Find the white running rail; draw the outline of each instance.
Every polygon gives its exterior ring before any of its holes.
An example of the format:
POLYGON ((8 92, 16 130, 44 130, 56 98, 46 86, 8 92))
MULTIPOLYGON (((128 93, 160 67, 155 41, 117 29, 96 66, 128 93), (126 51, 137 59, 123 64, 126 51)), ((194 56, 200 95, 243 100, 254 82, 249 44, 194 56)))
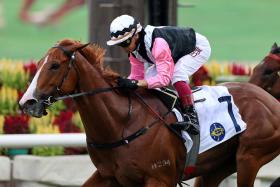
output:
POLYGON ((86 135, 83 133, 67 133, 63 134, 18 134, 0 135, 0 147, 11 148, 29 148, 39 146, 54 146, 75 147, 86 147, 86 135))

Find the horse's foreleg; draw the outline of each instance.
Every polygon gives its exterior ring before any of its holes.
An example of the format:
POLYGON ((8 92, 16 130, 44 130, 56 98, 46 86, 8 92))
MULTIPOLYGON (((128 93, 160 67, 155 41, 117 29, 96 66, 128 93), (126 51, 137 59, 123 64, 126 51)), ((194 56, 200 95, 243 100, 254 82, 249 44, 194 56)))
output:
POLYGON ((257 161, 257 158, 256 158, 251 155, 244 153, 242 154, 238 154, 237 157, 237 181, 238 187, 252 187, 254 186, 254 182, 258 171, 259 171, 260 167, 257 161))
POLYGON ((228 162, 228 164, 225 164, 215 171, 214 172, 210 172, 207 174, 196 178, 194 186, 197 187, 218 187, 221 182, 227 177, 236 171, 235 162, 228 162))
POLYGON ((82 186, 83 187, 121 187, 116 180, 111 179, 103 178, 97 170, 82 186))

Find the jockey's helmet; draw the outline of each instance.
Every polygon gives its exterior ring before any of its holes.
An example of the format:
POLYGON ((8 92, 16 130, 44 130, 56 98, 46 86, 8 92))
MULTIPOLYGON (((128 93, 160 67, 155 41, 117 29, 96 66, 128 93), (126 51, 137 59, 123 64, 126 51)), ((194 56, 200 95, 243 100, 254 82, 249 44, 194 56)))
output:
POLYGON ((107 40, 107 45, 109 45, 109 46, 123 43, 127 40, 132 38, 134 35, 142 30, 142 26, 141 25, 136 19, 131 16, 127 15, 122 15, 120 16, 119 16, 112 21, 110 27, 110 36, 111 38, 108 42, 107 40))

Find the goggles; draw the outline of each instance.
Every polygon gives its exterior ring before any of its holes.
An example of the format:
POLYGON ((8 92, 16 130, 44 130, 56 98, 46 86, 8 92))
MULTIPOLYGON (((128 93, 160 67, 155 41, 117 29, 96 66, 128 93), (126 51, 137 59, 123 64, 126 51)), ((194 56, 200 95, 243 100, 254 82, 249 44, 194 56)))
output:
POLYGON ((118 44, 117 45, 124 48, 128 47, 131 43, 132 39, 134 36, 137 30, 137 26, 135 21, 134 26, 135 24, 134 31, 131 37, 124 41, 118 44))
POLYGON ((132 37, 130 37, 130 38, 118 44, 117 45, 124 48, 128 47, 131 43, 132 39, 132 37))

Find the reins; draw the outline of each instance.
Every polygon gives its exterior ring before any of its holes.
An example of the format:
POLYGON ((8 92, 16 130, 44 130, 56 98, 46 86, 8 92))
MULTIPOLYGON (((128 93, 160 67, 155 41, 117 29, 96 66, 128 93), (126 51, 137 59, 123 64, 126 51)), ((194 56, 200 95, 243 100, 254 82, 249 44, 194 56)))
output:
MULTIPOLYGON (((140 136, 143 135, 159 121, 163 122, 166 127, 174 133, 181 139, 185 141, 178 132, 171 128, 164 119, 167 115, 171 113, 172 111, 170 110, 167 112, 162 116, 161 116, 156 112, 154 111, 150 105, 145 102, 144 98, 137 93, 133 91, 132 92, 145 107, 149 109, 149 110, 157 119, 150 124, 144 127, 143 127, 132 134, 131 135, 111 143, 94 143, 90 140, 87 137, 87 144, 92 147, 94 148, 103 149, 110 149, 125 145, 131 142, 140 136)), ((94 95, 100 93, 111 91, 122 88, 118 86, 114 87, 111 87, 95 89, 87 92, 84 92, 73 94, 63 96, 54 98, 56 101, 65 99, 70 98, 74 98, 89 95, 94 95)), ((130 110, 131 106, 129 106, 129 111, 132 111, 130 110)))
MULTIPOLYGON (((137 93, 133 91, 132 92, 145 107, 155 116, 156 116, 156 120, 146 126, 141 128, 132 134, 126 137, 111 143, 93 143, 92 140, 87 139, 87 144, 91 147, 101 149, 110 149, 125 145, 131 142, 140 136, 144 134, 151 128, 159 122, 162 121, 165 126, 166 127, 174 133, 180 138, 184 141, 184 140, 180 134, 176 131, 170 127, 164 119, 167 115, 171 113, 171 109, 162 116, 155 112, 151 106, 145 102, 144 98, 137 93)), ((123 88, 119 86, 112 86, 114 87, 99 88, 84 92, 82 92, 71 94, 55 97, 51 96, 45 100, 44 99, 44 104, 49 105, 50 105, 57 101, 72 98, 72 99, 83 96, 95 95, 101 93, 107 92, 123 88)), ((56 91, 60 92, 59 91, 67 77, 71 67, 74 67, 79 80, 79 73, 77 69, 75 68, 74 63, 76 59, 75 52, 80 50, 89 45, 89 43, 84 45, 83 45, 75 50, 76 51, 71 52, 67 50, 62 46, 55 46, 52 48, 57 48, 59 49, 70 59, 69 62, 67 69, 64 74, 63 78, 59 85, 57 86, 56 91)), ((129 110, 128 115, 130 118, 131 108, 131 102, 129 97, 129 110)))
POLYGON ((91 90, 86 92, 82 92, 73 94, 66 95, 54 98, 54 100, 59 101, 57 100, 62 100, 70 98, 74 99, 75 98, 83 96, 94 95, 101 93, 102 93, 115 90, 120 88, 122 87, 116 86, 113 87, 99 88, 91 90))
MULTIPOLYGON (((160 121, 164 123, 164 125, 176 135, 184 142, 185 142, 184 138, 175 130, 169 126, 169 124, 157 113, 152 109, 150 105, 147 104, 142 96, 135 92, 134 93, 144 105, 144 106, 150 110, 150 112, 154 114, 158 119, 158 121, 160 121)), ((171 112, 171 110, 169 110, 167 114, 171 112)))
MULTIPOLYGON (((149 109, 149 110, 157 119, 150 124, 144 127, 143 127, 132 134, 131 135, 114 142, 108 143, 104 143, 98 144, 100 143, 94 143, 90 140, 87 137, 87 144, 90 146, 94 148, 105 149, 110 149, 125 145, 131 142, 140 136, 144 134, 158 122, 160 121, 163 122, 166 127, 174 133, 180 138, 184 141, 184 139, 175 130, 170 127, 164 119, 167 115, 171 113, 172 111, 170 110, 162 116, 161 116, 156 112, 154 111, 150 105, 145 102, 144 98, 143 98, 137 93, 133 91, 132 92, 145 107, 149 109)), ((58 101, 59 100, 63 100, 69 98, 75 98, 83 96, 92 95, 97 95, 95 94, 111 91, 122 88, 118 86, 114 87, 101 88, 95 89, 90 91, 67 95, 54 98, 54 100, 58 101)), ((129 112, 131 107, 132 106, 129 106, 129 112)))

